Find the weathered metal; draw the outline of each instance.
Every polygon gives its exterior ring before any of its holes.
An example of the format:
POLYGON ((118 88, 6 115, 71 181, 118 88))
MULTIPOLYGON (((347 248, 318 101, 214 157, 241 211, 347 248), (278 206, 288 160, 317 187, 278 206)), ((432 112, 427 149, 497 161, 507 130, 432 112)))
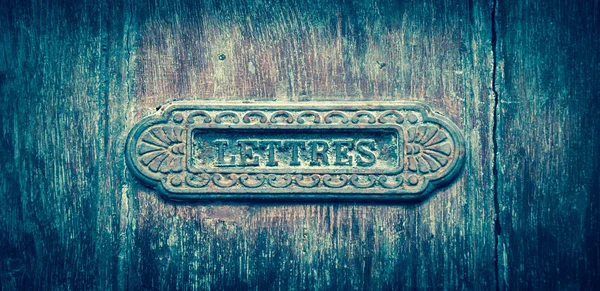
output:
POLYGON ((332 200, 375 200, 402 201, 422 198, 457 175, 462 166, 465 151, 463 138, 455 124, 443 116, 432 111, 427 105, 418 102, 354 103, 313 103, 307 104, 275 103, 226 103, 174 102, 162 107, 157 113, 142 120, 133 128, 127 140, 126 157, 128 166, 138 179, 157 189, 167 198, 175 200, 219 199, 332 200))

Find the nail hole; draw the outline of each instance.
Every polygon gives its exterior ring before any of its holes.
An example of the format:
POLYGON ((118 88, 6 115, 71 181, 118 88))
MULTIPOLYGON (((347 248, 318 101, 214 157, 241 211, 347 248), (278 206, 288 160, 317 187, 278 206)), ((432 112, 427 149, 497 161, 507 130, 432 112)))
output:
POLYGON ((226 59, 226 55, 221 53, 221 54, 218 55, 218 59, 222 61, 226 59))

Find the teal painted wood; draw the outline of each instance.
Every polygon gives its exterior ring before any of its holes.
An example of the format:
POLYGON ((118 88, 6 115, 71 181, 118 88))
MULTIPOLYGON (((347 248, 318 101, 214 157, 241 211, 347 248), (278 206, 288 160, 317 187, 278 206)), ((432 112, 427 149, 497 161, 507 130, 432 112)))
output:
POLYGON ((498 247, 500 287, 510 290, 537 288, 551 290, 597 289, 600 283, 600 138, 599 100, 600 94, 600 21, 598 1, 547 1, 525 5, 520 1, 498 1, 497 20, 497 67, 496 80, 498 95, 497 130, 498 164, 499 243, 498 247))
MULTIPOLYGON (((493 289, 497 284, 494 223, 494 120, 498 118, 497 136, 510 133, 510 121, 529 117, 529 108, 502 119, 503 109, 494 114, 491 1, 456 2, 434 1, 288 1, 267 4, 256 1, 215 1, 199 4, 195 1, 111 2, 5 1, 0 10, 0 116, 1 140, 5 154, 0 156, 2 206, 0 210, 0 283, 3 291, 24 288, 55 290, 153 290, 252 289, 256 290, 301 289, 493 289), (465 134, 466 151, 464 171, 460 178, 423 203, 402 205, 320 203, 272 204, 249 203, 227 204, 175 204, 159 198, 154 191, 137 182, 126 168, 123 153, 126 136, 136 121, 155 112, 155 108, 174 99, 198 100, 319 101, 417 100, 426 102, 452 119, 465 134)), ((514 216, 525 217, 532 208, 551 230, 564 229, 566 224, 585 225, 582 236, 574 237, 575 252, 564 251, 563 244, 542 245, 568 262, 571 256, 581 256, 592 270, 581 275, 563 271, 537 273, 543 281, 563 276, 565 282, 590 282, 597 243, 591 236, 598 231, 593 203, 576 204, 590 209, 587 216, 553 200, 547 200, 559 213, 570 214, 573 219, 550 222, 553 217, 542 211, 544 203, 526 207, 514 216)), ((518 231, 531 228, 519 223, 511 233, 511 204, 522 205, 505 186, 510 177, 499 163, 498 197, 501 213, 500 245, 509 250, 499 252, 502 282, 540 282, 517 273, 519 258, 528 249, 527 267, 546 255, 518 231)), ((588 83, 578 83, 574 77, 556 76, 563 86, 584 92, 585 98, 562 99, 567 108, 586 108, 593 93, 587 93, 588 83)), ((498 163, 520 152, 510 152, 509 144, 524 142, 516 134, 513 139, 498 139, 498 163)), ((577 187, 593 202, 593 182, 577 187)), ((561 152, 575 157, 575 150, 585 146, 575 141, 561 152)), ((579 124, 552 118, 563 132, 579 124)), ((510 11, 519 9, 519 4, 500 6, 499 20, 510 11)), ((497 71, 510 70, 510 58, 501 57, 498 48, 498 59, 504 61, 497 71)), ((571 138, 589 137, 582 132, 567 134, 571 138)), ((556 66, 573 63, 565 55, 556 66)), ((578 73, 593 72, 590 64, 578 73)), ((585 149, 597 146, 596 138, 585 149)), ((536 120, 541 127, 545 115, 536 120)), ((566 176, 574 177, 575 167, 566 176)))

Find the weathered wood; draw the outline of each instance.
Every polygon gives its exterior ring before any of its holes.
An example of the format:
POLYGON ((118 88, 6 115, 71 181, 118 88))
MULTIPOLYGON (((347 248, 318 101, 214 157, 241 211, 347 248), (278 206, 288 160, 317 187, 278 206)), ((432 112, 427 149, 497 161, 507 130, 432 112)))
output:
MULTIPOLYGON (((109 39, 107 7, 102 3, 54 3, 46 2, 2 1, 0 23, 0 68, 2 147, 4 151, 0 158, 2 173, 0 180, 1 206, 0 272, 2 290, 27 289, 42 289, 69 290, 110 285, 116 275, 119 246, 119 214, 120 197, 112 194, 120 189, 123 171, 116 173, 117 167, 109 167, 117 161, 110 155, 120 151, 110 145, 121 133, 110 130, 109 114, 108 85, 114 79, 110 76, 108 47, 114 39, 109 39)), ((111 20, 118 23, 122 17, 111 20)))
POLYGON ((491 289, 496 285, 493 174, 492 17, 492 2, 416 1, 288 1, 269 3, 249 1, 187 1, 58 3, 13 1, 2 6, 0 64, 2 145, 6 153, 0 156, 2 203, 0 277, 3 291, 24 287, 61 290, 82 289, 258 289, 405 289, 412 288, 491 289), (273 204, 249 203, 175 204, 159 198, 154 191, 138 183, 126 169, 123 153, 125 137, 136 121, 171 99, 210 100, 316 101, 333 100, 421 100, 446 113, 462 129, 466 139, 466 167, 458 180, 423 203, 406 205, 321 203, 273 204))
POLYGON ((536 288, 550 290, 597 289, 600 284, 600 140, 599 100, 600 92, 600 21, 598 1, 545 1, 526 3, 519 1, 499 1, 497 13, 497 69, 498 112, 497 117, 499 230, 500 286, 513 290, 536 288))

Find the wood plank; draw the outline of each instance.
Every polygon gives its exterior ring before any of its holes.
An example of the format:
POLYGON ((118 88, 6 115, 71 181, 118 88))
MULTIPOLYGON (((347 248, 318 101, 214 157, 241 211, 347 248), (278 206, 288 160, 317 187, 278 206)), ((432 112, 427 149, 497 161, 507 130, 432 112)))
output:
POLYGON ((0 228, 3 234, 0 246, 1 290, 68 290, 89 288, 110 290, 116 281, 119 220, 118 213, 120 201, 112 194, 123 172, 116 174, 111 166, 119 156, 111 156, 111 141, 122 133, 109 131, 107 91, 109 83, 113 80, 108 67, 109 55, 107 50, 111 43, 108 9, 105 2, 67 3, 40 1, 3 1, 1 12, 0 71, 2 144, 0 190, 2 197, 0 228))
POLYGON ((137 199, 136 241, 140 250, 134 260, 156 262, 137 266, 138 281, 149 288, 165 282, 179 281, 184 286, 246 286, 252 289, 323 288, 355 289, 359 288, 386 289, 423 287, 486 288, 495 285, 494 263, 493 202, 491 175, 491 28, 491 7, 484 4, 458 6, 439 1, 397 3, 390 1, 369 1, 321 3, 317 1, 289 1, 268 5, 238 1, 200 6, 185 2, 170 1, 136 8, 139 41, 135 49, 136 67, 135 110, 144 111, 170 99, 245 99, 301 102, 315 100, 423 100, 448 113, 468 134, 468 165, 463 178, 425 203, 409 206, 333 204, 305 205, 175 205, 162 201, 144 187, 133 185, 131 199, 137 199))
POLYGON ((498 1, 498 64, 497 85, 499 96, 498 115, 498 198, 500 209, 500 232, 499 249, 501 287, 515 290, 532 288, 549 290, 558 289, 562 290, 593 289, 600 285, 600 150, 600 124, 598 119, 600 88, 598 81, 600 77, 600 22, 598 1, 547 1, 526 3, 521 1, 498 1))
POLYGON ((58 3, 13 1, 2 10, 0 48, 2 144, 10 154, 0 156, 3 174, 0 180, 2 198, 0 230, 7 235, 2 242, 0 277, 3 291, 23 287, 50 289, 210 289, 395 289, 414 288, 489 289, 495 285, 492 122, 493 118, 491 26, 492 3, 454 3, 442 1, 307 1, 286 0, 275 3, 237 1, 209 2, 185 1, 58 3), (422 100, 446 114, 464 130, 467 146, 467 159, 463 176, 425 202, 408 205, 331 203, 311 204, 176 204, 160 199, 155 192, 138 183, 126 169, 122 153, 125 136, 136 121, 170 99, 211 100, 266 100, 299 102, 333 100, 422 100))

